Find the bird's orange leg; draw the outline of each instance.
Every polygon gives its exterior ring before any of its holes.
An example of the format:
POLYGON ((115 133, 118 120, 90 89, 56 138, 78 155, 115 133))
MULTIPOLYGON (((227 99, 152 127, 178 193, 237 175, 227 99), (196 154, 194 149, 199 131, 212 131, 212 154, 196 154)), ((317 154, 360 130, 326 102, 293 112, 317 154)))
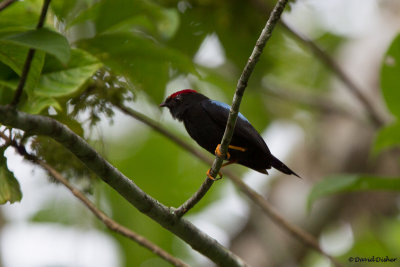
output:
MULTIPOLYGON (((238 151, 245 152, 247 149, 246 148, 230 145, 227 147, 234 150, 240 150, 238 151)), ((222 154, 220 150, 220 148, 221 144, 218 144, 215 150, 215 154, 220 157, 222 156, 222 154)), ((230 153, 228 152, 227 152, 226 158, 228 161, 230 157, 230 153)))

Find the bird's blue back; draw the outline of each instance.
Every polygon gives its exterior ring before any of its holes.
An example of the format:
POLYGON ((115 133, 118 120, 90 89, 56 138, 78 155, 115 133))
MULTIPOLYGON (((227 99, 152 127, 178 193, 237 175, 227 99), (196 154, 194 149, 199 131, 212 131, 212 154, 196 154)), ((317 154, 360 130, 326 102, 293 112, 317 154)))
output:
MULTIPOLYGON (((227 104, 219 101, 214 100, 210 100, 211 102, 212 103, 221 107, 225 109, 229 112, 231 108, 232 107, 227 104)), ((239 111, 238 116, 239 118, 249 123, 250 123, 246 117, 241 113, 239 111)))

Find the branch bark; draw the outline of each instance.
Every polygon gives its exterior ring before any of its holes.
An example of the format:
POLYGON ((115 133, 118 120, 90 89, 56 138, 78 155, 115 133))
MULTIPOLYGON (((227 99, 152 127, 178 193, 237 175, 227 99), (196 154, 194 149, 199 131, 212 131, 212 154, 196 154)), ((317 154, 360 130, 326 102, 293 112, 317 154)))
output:
POLYGON ((220 266, 246 266, 242 259, 224 247, 215 240, 201 231, 187 220, 178 218, 170 209, 160 203, 144 192, 131 180, 126 177, 94 150, 87 142, 64 125, 53 119, 48 117, 37 115, 32 115, 15 110, 12 106, 0 106, 0 123, 11 127, 20 129, 31 135, 43 135, 48 136, 57 141, 68 149, 90 169, 95 173, 142 213, 148 216, 165 228, 170 231, 190 245, 191 247, 204 255, 220 266))
POLYGON ((27 152, 24 146, 20 145, 13 141, 3 133, 0 131, 0 137, 4 139, 9 144, 14 147, 21 156, 46 170, 53 178, 62 184, 78 199, 101 221, 102 221, 107 228, 128 238, 136 242, 140 245, 148 249, 155 254, 177 267, 187 267, 189 266, 179 259, 174 257, 142 236, 119 224, 106 215, 106 214, 96 207, 96 205, 87 198, 80 190, 75 187, 55 169, 51 166, 37 157, 27 152))
POLYGON ((15 0, 5 0, 1 2, 0 3, 0 11, 2 11, 10 5, 14 3, 15 2, 17 1, 15 0))

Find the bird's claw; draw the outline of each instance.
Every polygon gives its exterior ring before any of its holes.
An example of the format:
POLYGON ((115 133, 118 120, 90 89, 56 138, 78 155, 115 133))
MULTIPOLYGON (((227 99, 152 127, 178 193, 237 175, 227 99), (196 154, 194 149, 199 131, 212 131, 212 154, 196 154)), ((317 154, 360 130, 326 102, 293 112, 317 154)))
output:
POLYGON ((214 178, 210 173, 211 169, 209 169, 206 174, 208 178, 214 181, 216 181, 222 179, 223 176, 221 172, 218 173, 217 177, 214 178), (219 174, 219 178, 218 176, 219 174))
MULTIPOLYGON (((222 144, 218 144, 215 150, 215 155, 219 156, 217 157, 222 157, 223 155, 220 149, 221 145, 222 144)), ((226 154, 226 160, 229 160, 230 158, 230 154, 228 151, 226 154)))

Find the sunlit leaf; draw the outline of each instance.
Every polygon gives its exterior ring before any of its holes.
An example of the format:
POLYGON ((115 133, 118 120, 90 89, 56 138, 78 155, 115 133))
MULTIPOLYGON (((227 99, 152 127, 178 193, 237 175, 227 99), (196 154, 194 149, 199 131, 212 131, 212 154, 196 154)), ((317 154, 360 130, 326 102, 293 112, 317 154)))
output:
POLYGON ((9 42, 35 49, 40 50, 53 55, 59 59, 62 63, 67 63, 70 57, 70 48, 67 39, 62 35, 56 32, 43 28, 41 29, 31 30, 25 32, 7 36, 2 36, 1 39, 9 41, 9 42))
POLYGON ((12 5, 1 11, 0 20, 0 29, 7 27, 14 26, 35 27, 38 21, 41 9, 41 5, 39 5, 33 1, 15 1, 12 5))
POLYGON ((309 210, 312 204, 319 198, 336 194, 349 192, 353 192, 375 190, 396 191, 400 191, 400 178, 388 178, 367 176, 351 175, 340 175, 336 176, 330 177, 324 179, 315 185, 314 185, 308 197, 308 201, 307 206, 309 210))
POLYGON ((385 149, 400 145, 400 122, 399 124, 398 122, 380 129, 376 137, 372 152, 376 155, 378 153, 385 149))
POLYGON ((400 35, 398 35, 393 41, 385 55, 383 61, 381 69, 381 80, 380 82, 382 90, 383 95, 387 106, 393 115, 400 119, 400 107, 399 103, 400 95, 400 83, 399 79, 400 67, 400 35))
POLYGON ((0 157, 0 204, 4 204, 8 202, 13 203, 17 201, 21 201, 22 195, 19 184, 13 173, 9 170, 6 164, 6 159, 3 154, 4 154, 4 148, 0 149, 1 154, 0 157))

